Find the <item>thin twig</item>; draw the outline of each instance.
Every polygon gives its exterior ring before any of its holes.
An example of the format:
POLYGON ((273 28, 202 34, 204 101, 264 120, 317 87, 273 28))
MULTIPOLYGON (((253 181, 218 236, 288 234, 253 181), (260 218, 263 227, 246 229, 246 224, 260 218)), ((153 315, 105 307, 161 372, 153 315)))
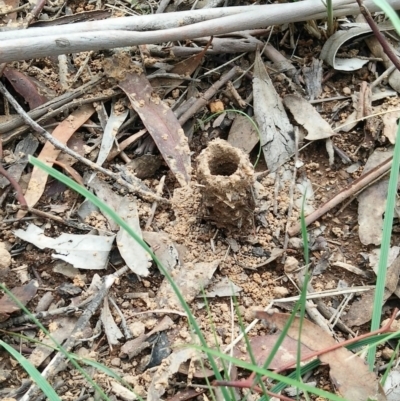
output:
MULTIPOLYGON (((396 307, 390 319, 386 325, 379 329, 342 342, 336 343, 333 345, 317 351, 311 353, 303 356, 300 362, 303 362, 310 359, 333 351, 356 342, 376 335, 385 333, 391 331, 391 326, 397 314, 398 310, 396 307)), ((255 385, 254 379, 256 374, 253 371, 247 379, 238 381, 214 381, 212 385, 221 386, 225 386, 239 388, 250 388, 258 392, 261 392, 261 389, 255 385)), ((289 369, 293 367, 297 362, 297 360, 275 370, 275 373, 280 373, 289 369)))
POLYGON ((364 5, 362 0, 357 0, 360 10, 362 14, 365 18, 376 38, 382 46, 383 50, 388 57, 400 72, 400 61, 398 57, 394 53, 391 47, 383 34, 373 19, 371 14, 368 9, 364 5))
POLYGON ((16 198, 19 203, 20 203, 21 207, 21 208, 26 210, 27 206, 27 203, 23 194, 22 188, 21 187, 17 181, 7 172, 1 164, 0 165, 0 174, 4 176, 10 183, 13 188, 15 189, 16 193, 16 198))
MULTIPOLYGON (((145 226, 145 231, 149 229, 152 223, 156 209, 158 205, 158 203, 157 202, 153 202, 150 214, 145 226)), ((163 195, 162 194, 163 189, 166 176, 164 174, 160 180, 159 184, 157 188, 156 193, 159 196, 163 195)))
MULTIPOLYGON (((238 15, 238 8, 234 10, 225 10, 232 7, 225 7, 222 12, 218 9, 202 10, 200 14, 196 11, 161 14, 147 15, 139 18, 138 23, 134 25, 135 32, 128 30, 123 20, 119 26, 121 30, 105 30, 110 25, 103 21, 99 24, 94 25, 96 21, 90 23, 91 28, 86 28, 86 32, 80 31, 78 27, 73 26, 71 32, 69 26, 63 26, 62 33, 54 35, 54 28, 47 32, 49 36, 41 36, 39 40, 37 35, 44 31, 32 33, 35 37, 27 35, 22 41, 18 32, 0 34, 0 59, 5 62, 85 51, 92 51, 145 44, 153 44, 171 41, 191 39, 205 36, 226 34, 232 32, 307 20, 324 18, 326 14, 326 8, 323 2, 310 0, 299 2, 239 7, 243 11, 238 15), (142 33, 138 27, 157 29, 157 20, 162 22, 163 28, 142 33), (206 21, 212 15, 226 15, 221 18, 216 18, 206 21), (199 19, 199 15, 203 15, 203 19, 199 19), (94 29, 89 33, 88 29, 94 29), (202 21, 196 23, 192 21, 202 21)), ((343 15, 352 14, 358 9, 352 0, 335 0, 334 5, 334 15, 343 15)), ((368 7, 372 10, 379 10, 372 0, 367 0, 368 7)), ((398 0, 388 0, 397 10, 400 6, 398 0)))
MULTIPOLYGON (((306 227, 311 224, 333 208, 338 205, 346 199, 359 193, 365 189, 371 182, 384 175, 390 170, 392 162, 392 156, 351 183, 335 196, 305 218, 306 227)), ((294 236, 300 232, 300 223, 296 223, 288 230, 289 236, 294 236)))
POLYGON ((203 107, 207 104, 207 103, 215 94, 220 88, 237 75, 241 71, 239 67, 234 67, 225 74, 217 81, 199 98, 195 102, 178 120, 181 125, 182 125, 186 122, 196 113, 203 107))
POLYGON ((169 201, 156 195, 140 180, 133 176, 131 178, 134 184, 131 184, 124 180, 121 175, 112 172, 100 166, 88 159, 87 159, 69 148, 55 138, 48 132, 33 120, 29 116, 12 96, 0 81, 0 91, 8 100, 17 112, 30 127, 41 135, 55 147, 68 154, 87 166, 93 170, 100 172, 117 181, 121 185, 125 187, 129 190, 142 196, 144 199, 152 201, 158 201, 162 203, 167 203, 169 201))
MULTIPOLYGON (((129 269, 126 265, 124 267, 112 274, 105 277, 102 285, 89 305, 85 309, 83 313, 78 320, 71 334, 63 345, 64 351, 69 352, 72 350, 76 343, 82 336, 83 331, 90 319, 100 306, 105 296, 108 294, 109 290, 117 278, 126 273, 129 269)), ((42 377, 49 379, 59 372, 57 369, 61 366, 65 358, 64 353, 58 352, 52 360, 42 372, 42 377)), ((34 383, 19 401, 30 401, 33 395, 37 390, 37 385, 34 383)))

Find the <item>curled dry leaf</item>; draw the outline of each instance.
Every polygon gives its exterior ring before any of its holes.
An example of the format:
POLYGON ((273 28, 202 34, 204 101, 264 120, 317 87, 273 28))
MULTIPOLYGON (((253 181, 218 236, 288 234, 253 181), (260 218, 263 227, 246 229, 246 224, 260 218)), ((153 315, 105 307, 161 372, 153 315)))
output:
POLYGON ((343 44, 350 40, 369 33, 371 29, 367 23, 346 31, 344 30, 337 31, 331 36, 327 40, 321 50, 320 58, 336 70, 347 71, 353 71, 359 69, 364 65, 368 63, 368 60, 356 58, 357 57, 345 58, 336 58, 336 55, 343 44))
MULTIPOLYGON (((348 400, 357 401, 365 401, 370 400, 385 401, 386 399, 376 374, 370 371, 364 360, 350 351, 343 347, 318 356, 321 362, 329 364, 331 379, 340 395, 348 400)), ((336 344, 335 340, 321 328, 308 320, 303 318, 301 336, 299 338, 300 318, 295 318, 287 333, 287 335, 293 339, 302 343, 312 350, 317 351, 323 350, 336 344)), ((259 311, 256 315, 259 319, 264 319, 270 324, 275 326, 282 331, 290 315, 281 313, 271 313, 259 311)))

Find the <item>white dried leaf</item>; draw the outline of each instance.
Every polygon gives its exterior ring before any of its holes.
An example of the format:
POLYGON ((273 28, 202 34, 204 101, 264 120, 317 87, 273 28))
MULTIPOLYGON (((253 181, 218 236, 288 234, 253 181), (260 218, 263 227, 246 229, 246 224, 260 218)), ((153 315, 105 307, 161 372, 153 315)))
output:
POLYGON ((41 249, 48 248, 52 249, 58 253, 52 254, 52 258, 64 260, 79 269, 103 269, 107 267, 109 253, 111 249, 115 236, 99 236, 87 234, 83 235, 62 233, 58 238, 51 238, 44 235, 44 230, 30 223, 26 230, 19 229, 14 232, 16 236, 32 244, 41 249))

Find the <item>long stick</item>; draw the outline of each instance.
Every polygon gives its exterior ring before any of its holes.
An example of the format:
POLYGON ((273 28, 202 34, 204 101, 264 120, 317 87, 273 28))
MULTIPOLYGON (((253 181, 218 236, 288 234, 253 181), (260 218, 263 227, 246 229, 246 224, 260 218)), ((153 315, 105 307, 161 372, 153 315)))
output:
MULTIPOLYGON (((306 227, 311 224, 330 210, 338 205, 346 199, 362 191, 378 178, 390 170, 392 162, 392 156, 362 176, 361 176, 346 187, 339 193, 305 218, 306 227)), ((291 236, 295 235, 300 232, 300 223, 297 223, 288 230, 288 234, 291 236)))
MULTIPOLYGON (((93 50, 98 50, 145 44, 151 44, 223 34, 239 31, 259 28, 293 22, 324 18, 326 14, 326 8, 321 0, 309 0, 300 2, 247 7, 248 11, 239 14, 226 16, 189 25, 166 29, 143 32, 137 32, 114 30, 105 31, 101 25, 94 32, 80 32, 68 33, 68 25, 64 26, 61 34, 35 37, 30 36, 18 39, 10 38, 10 33, 0 33, 0 63, 12 61, 93 50)), ((359 10, 354 0, 338 0, 334 2, 334 16, 351 14, 359 10)), ((364 2, 372 12, 379 8, 371 0, 364 2)), ((390 5, 395 9, 400 9, 400 0, 389 0, 390 5)), ((179 17, 183 13, 177 12, 175 26, 180 22, 179 17)), ((147 29, 155 29, 149 20, 147 29)), ((155 14, 154 17, 159 17, 163 14, 155 14)), ((31 29, 26 30, 29 34, 31 29)), ((195 11, 190 11, 195 15, 195 11)))

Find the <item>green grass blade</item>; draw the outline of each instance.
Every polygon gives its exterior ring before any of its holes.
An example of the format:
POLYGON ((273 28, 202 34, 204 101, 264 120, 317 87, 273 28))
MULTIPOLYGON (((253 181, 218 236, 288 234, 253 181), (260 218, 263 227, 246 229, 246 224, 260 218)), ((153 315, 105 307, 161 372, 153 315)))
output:
POLYGON ((281 375, 257 366, 250 363, 245 362, 241 360, 222 353, 216 350, 205 348, 201 346, 192 345, 192 347, 213 356, 222 358, 227 361, 231 362, 237 366, 258 374, 261 376, 265 376, 277 381, 286 383, 288 385, 296 387, 304 391, 318 395, 332 401, 346 401, 345 399, 336 395, 314 387, 308 385, 298 381, 290 377, 281 375))
POLYGON ((0 340, 0 345, 7 350, 8 353, 12 355, 28 374, 31 379, 32 379, 48 398, 52 401, 61 401, 61 400, 55 391, 49 383, 31 363, 22 355, 13 348, 4 342, 5 341, 0 340))
MULTIPOLYGON (((389 252, 392 230, 395 204, 397 193, 397 186, 399 174, 400 158, 400 124, 397 130, 397 134, 392 164, 389 181, 388 193, 384 220, 383 231, 380 255, 378 269, 377 279, 374 298, 373 311, 371 323, 371 331, 377 330, 380 325, 386 278, 388 256, 389 252)), ((367 361, 371 370, 374 368, 376 348, 373 346, 369 348, 367 361)))
POLYGON ((398 34, 400 34, 400 20, 396 12, 386 0, 374 0, 374 2, 377 6, 381 8, 393 24, 398 34))
POLYGON ((0 284, 0 289, 4 291, 18 306, 22 311, 31 317, 32 322, 34 322, 46 335, 55 345, 57 350, 58 350, 63 354, 65 358, 69 360, 74 367, 78 370, 93 387, 98 392, 102 399, 108 401, 109 399, 106 395, 97 384, 97 383, 93 381, 91 377, 87 374, 85 370, 81 368, 77 362, 71 358, 70 353, 67 352, 56 340, 34 315, 32 315, 25 305, 22 304, 18 298, 1 283, 0 284))
MULTIPOLYGON (((187 315, 189 322, 199 339, 202 345, 207 349, 207 345, 203 335, 188 305, 184 299, 178 287, 167 270, 164 267, 160 261, 145 242, 138 235, 112 208, 103 202, 85 188, 68 177, 34 157, 29 156, 30 163, 40 168, 48 174, 63 183, 89 200, 103 212, 107 214, 136 241, 147 251, 168 281, 187 315)), ((222 380, 222 378, 217 365, 212 355, 209 355, 209 361, 216 377, 218 380, 222 380)), ((226 389, 222 389, 224 397, 228 400, 228 394, 226 389)))

